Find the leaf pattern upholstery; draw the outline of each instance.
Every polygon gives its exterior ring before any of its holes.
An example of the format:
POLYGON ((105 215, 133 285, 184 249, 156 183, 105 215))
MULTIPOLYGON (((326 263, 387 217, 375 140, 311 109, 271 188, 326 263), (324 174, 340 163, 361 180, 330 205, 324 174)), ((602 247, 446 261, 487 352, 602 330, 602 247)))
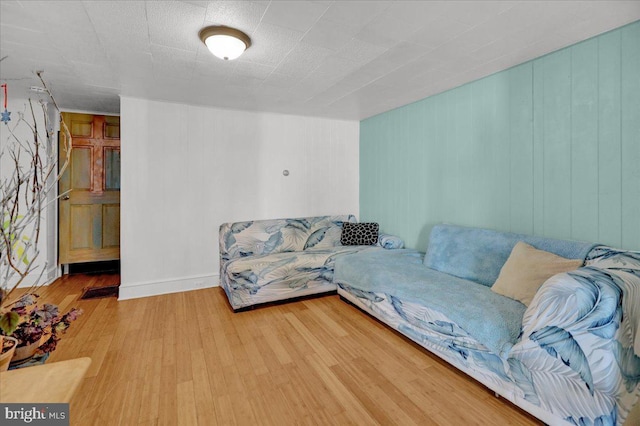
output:
POLYGON ((256 255, 263 255, 281 252, 297 252, 312 248, 328 248, 340 245, 339 240, 343 222, 357 222, 354 215, 340 215, 338 216, 324 216, 301 218, 248 221, 222 224, 219 231, 220 253, 222 260, 228 260, 245 254, 256 255), (332 228, 335 232, 329 232, 332 228))
POLYGON ((335 257, 364 250, 403 248, 403 241, 396 237, 384 235, 378 246, 342 246, 340 242, 342 227, 345 222, 356 223, 356 218, 352 215, 340 215, 248 221, 222 224, 219 231, 220 265, 220 282, 225 291, 233 310, 271 301, 287 299, 310 294, 335 291, 336 287, 333 280, 335 257))
POLYGON ((571 272, 556 275, 543 284, 524 314, 520 336, 505 359, 494 354, 453 322, 446 314, 381 292, 366 292, 354 286, 338 282, 338 292, 354 304, 402 333, 521 407, 550 424, 601 425, 623 425, 632 407, 637 403, 640 392, 640 254, 597 245, 587 256, 584 267, 571 272))
MULTIPOLYGON (((640 257, 639 253, 598 246, 589 253, 584 266, 575 271, 556 275, 543 284, 524 315, 521 341, 514 346, 510 356, 531 372, 532 382, 538 393, 541 406, 569 422, 576 424, 602 424, 621 425, 638 398, 640 373, 640 356, 635 347, 640 347, 636 334, 640 323, 640 257), (561 366, 550 363, 550 357, 561 361, 561 366), (571 394, 573 398, 560 397, 560 393, 571 394)), ((520 380, 513 380, 523 391, 530 388, 529 384, 520 380)))

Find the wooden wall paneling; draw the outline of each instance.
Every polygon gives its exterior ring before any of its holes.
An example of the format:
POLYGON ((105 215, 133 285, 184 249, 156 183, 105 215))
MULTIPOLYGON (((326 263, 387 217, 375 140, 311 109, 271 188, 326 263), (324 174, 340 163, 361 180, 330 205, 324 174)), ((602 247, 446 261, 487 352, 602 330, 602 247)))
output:
MULTIPOLYGON (((385 161, 381 165, 382 168, 389 164, 401 166, 404 159, 401 159, 398 154, 398 146, 403 143, 408 129, 402 129, 397 125, 400 115, 397 109, 389 120, 389 129, 386 140, 380 140, 380 148, 384 154, 385 161)), ((384 221, 388 223, 396 224, 396 228, 401 231, 402 225, 399 219, 399 209, 400 203, 404 196, 402 193, 403 189, 399 185, 398 179, 399 173, 387 173, 379 184, 384 188, 385 200, 389 200, 391 205, 396 208, 386 210, 384 221)))
MULTIPOLYGON (((384 186, 384 183, 390 170, 385 169, 385 167, 395 167, 396 165, 391 163, 388 157, 387 149, 393 145, 394 136, 399 139, 401 135, 393 135, 392 130, 389 125, 390 120, 388 116, 385 121, 384 118, 376 127, 376 134, 374 146, 376 155, 375 169, 374 173, 375 179, 375 188, 378 188, 377 196, 372 201, 377 204, 375 208, 379 211, 382 205, 388 203, 393 206, 394 201, 384 186)), ((382 209, 385 211, 384 215, 378 218, 382 223, 395 225, 392 221, 387 219, 386 214, 387 209, 382 209)))
MULTIPOLYGON (((497 215, 500 186, 498 182, 499 169, 502 165, 499 164, 500 151, 497 107, 498 98, 497 91, 498 82, 497 75, 492 75, 487 78, 488 88, 486 110, 484 113, 486 137, 483 145, 484 149, 484 160, 482 164, 482 175, 484 178, 482 189, 479 194, 482 198, 478 197, 477 202, 481 203, 478 217, 475 219, 485 227, 495 228, 499 222, 497 215)), ((503 226, 508 226, 508 223, 501 222, 503 226)))
POLYGON ((598 241, 598 210, 595 206, 598 199, 598 65, 597 57, 598 43, 596 38, 576 46, 570 50, 572 75, 571 86, 571 238, 576 240, 589 241, 598 241))
POLYGON ((468 142, 465 138, 466 134, 463 115, 465 102, 470 102, 470 98, 464 98, 472 93, 465 91, 466 86, 462 86, 450 92, 447 124, 448 130, 448 143, 447 150, 448 156, 451 160, 451 166, 447 177, 451 182, 453 191, 449 200, 448 207, 450 216, 458 223, 465 223, 468 218, 467 211, 469 210, 459 208, 459 203, 464 200, 471 202, 475 201, 468 197, 467 189, 468 183, 468 176, 466 172, 466 155, 463 151, 468 142))
MULTIPOLYGON (((379 210, 383 203, 394 204, 394 200, 390 198, 390 195, 384 186, 384 183, 390 170, 385 169, 385 167, 395 167, 396 165, 391 163, 388 157, 387 148, 393 145, 393 134, 388 123, 390 120, 387 116, 387 119, 382 121, 377 128, 377 132, 375 144, 375 148, 377 156, 376 162, 375 181, 376 187, 381 195, 374 199, 379 210)), ((384 209, 385 212, 383 216, 379 218, 382 223, 387 223, 396 226, 392 221, 387 219, 386 214, 387 209, 384 209)), ((397 139, 401 136, 396 135, 397 139)))
POLYGON ((533 92, 532 88, 533 68, 531 63, 527 63, 514 68, 509 74, 509 88, 510 92, 509 103, 509 168, 510 177, 509 198, 510 230, 519 233, 534 234, 533 221, 534 203, 533 194, 533 92))
POLYGON ((408 246, 425 250, 429 231, 435 223, 445 222, 562 238, 593 241, 626 248, 640 249, 640 183, 638 163, 640 110, 638 68, 640 23, 633 24, 471 83, 363 121, 361 139, 361 215, 369 220, 380 221, 384 228, 403 236, 408 246), (416 179, 425 179, 425 185, 414 185, 416 179), (423 157, 422 168, 416 164, 419 157, 423 157), (405 143, 399 150, 393 147, 405 143))
POLYGON ((490 198, 491 202, 488 213, 490 227, 496 229, 504 227, 510 231, 510 184, 511 180, 510 159, 511 146, 509 142, 510 132, 510 96, 509 73, 498 73, 493 76, 494 82, 493 127, 494 134, 492 167, 490 167, 491 179, 490 198))
POLYGON ((406 226, 410 219, 411 215, 407 201, 413 190, 411 183, 417 171, 412 167, 409 152, 414 152, 415 148, 414 141, 418 133, 418 123, 414 122, 416 127, 413 132, 407 132, 408 128, 409 117, 413 115, 413 112, 401 107, 398 112, 402 112, 396 120, 396 132, 403 132, 405 137, 401 140, 396 140, 394 154, 397 157, 393 160, 397 164, 402 164, 407 172, 402 174, 396 174, 395 190, 394 194, 397 200, 397 207, 393 221, 398 224, 400 233, 406 233, 407 229, 406 226))
POLYGON ((545 82, 544 93, 544 103, 545 115, 543 128, 544 132, 544 207, 545 225, 544 234, 561 238, 570 238, 571 222, 571 133, 571 56, 569 50, 563 50, 547 56, 543 59, 545 64, 544 73, 545 82))
MULTIPOLYGON (((401 151, 398 153, 405 159, 405 168, 410 172, 405 174, 400 175, 401 181, 400 183, 401 187, 400 191, 404 194, 401 201, 402 209, 402 216, 399 221, 402 227, 402 233, 406 235, 410 232, 410 223, 417 223, 420 212, 420 203, 412 201, 418 199, 419 189, 422 178, 422 172, 420 162, 420 153, 422 149, 420 141, 424 133, 424 126, 420 113, 420 108, 407 108, 404 115, 399 122, 401 128, 406 129, 413 125, 414 131, 407 135, 406 143, 401 144, 401 151)), ((411 236, 412 244, 416 244, 417 236, 415 234, 411 236)))
POLYGON ((410 153, 415 152, 416 148, 415 142, 419 135, 419 127, 418 122, 409 119, 416 116, 403 109, 403 112, 397 120, 398 130, 402 130, 406 136, 403 140, 397 140, 396 143, 397 148, 394 153, 396 164, 402 164, 409 173, 396 174, 396 178, 394 192, 397 192, 397 204, 399 208, 395 212, 394 222, 399 224, 399 228, 401 233, 407 234, 409 229, 407 225, 413 216, 412 208, 409 204, 410 194, 413 194, 415 190, 412 184, 416 176, 417 172, 413 165, 410 153), (413 132, 407 132, 410 128, 409 123, 412 121, 416 124, 413 132))
MULTIPOLYGON (((406 230, 406 235, 411 233, 412 223, 422 223, 428 216, 428 199, 424 196, 427 192, 428 182, 428 175, 427 160, 426 156, 428 143, 427 135, 429 131, 430 122, 428 123, 426 111, 427 105, 422 102, 415 110, 415 118, 405 124, 407 127, 411 125, 411 121, 416 121, 418 129, 416 137, 413 142, 413 149, 409 151, 411 160, 411 167, 413 171, 411 178, 412 188, 407 197, 406 209, 412 214, 404 225, 406 230)), ((413 234, 409 243, 415 247, 421 247, 423 238, 422 234, 422 230, 413 234)))
POLYGON ((545 221, 544 178, 545 174, 544 165, 544 129, 545 109, 543 108, 545 87, 544 74, 545 65, 543 60, 537 60, 532 63, 533 68, 532 89, 533 101, 532 105, 533 113, 533 217, 533 235, 544 235, 545 221))
MULTIPOLYGON (((387 176, 381 181, 381 185, 385 188, 386 199, 391 201, 395 207, 394 209, 387 209, 385 222, 396 224, 399 233, 402 229, 402 224, 400 219, 402 216, 402 207, 401 202, 404 198, 406 188, 402 187, 398 178, 398 172, 387 176)), ((394 164, 399 165, 403 164, 406 159, 401 157, 399 153, 401 145, 405 143, 407 129, 402 129, 399 122, 401 116, 397 110, 390 121, 390 126, 386 141, 382 141, 381 147, 385 153, 385 157, 388 164, 394 164)))
MULTIPOLYGON (((479 82, 473 96, 474 108, 474 118, 473 127, 476 132, 475 138, 476 148, 474 153, 476 158, 475 166, 471 171, 474 180, 475 198, 469 201, 468 207, 473 211, 476 218, 477 224, 487 220, 487 215, 485 210, 489 201, 490 193, 490 173, 489 169, 493 166, 492 161, 491 145, 493 137, 492 121, 493 117, 492 110, 492 103, 494 95, 492 82, 488 77, 479 82), (487 200, 486 204, 483 200, 487 200)), ((484 226, 490 226, 488 223, 484 226)))
POLYGON ((490 202, 491 192, 490 169, 494 166, 492 156, 492 145, 493 135, 492 122, 493 118, 492 103, 495 95, 493 81, 487 78, 473 84, 472 103, 473 153, 474 160, 472 167, 467 172, 473 181, 472 185, 473 193, 472 198, 466 201, 464 209, 469 209, 473 216, 466 225, 484 222, 484 226, 489 227, 487 209, 490 202))
MULTIPOLYGON (((469 84, 460 87, 452 93, 454 102, 453 109, 453 120, 452 124, 454 135, 454 148, 457 152, 455 176, 449 176, 456 181, 457 191, 457 196, 459 200, 469 200, 469 208, 476 205, 474 198, 476 195, 473 185, 475 181, 473 174, 468 172, 474 170, 477 166, 473 153, 473 148, 472 93, 472 88, 469 84)), ((473 219, 473 208, 463 209, 456 208, 454 213, 460 223, 471 223, 473 219)))
POLYGON ((424 101, 426 118, 422 119, 426 122, 426 131, 424 135, 424 145, 422 154, 424 171, 425 187, 425 192, 417 195, 426 207, 425 214, 419 221, 418 232, 419 238, 417 246, 415 247, 425 252, 428 244, 428 239, 431 228, 442 216, 442 192, 443 170, 444 166, 441 160, 435 153, 435 147, 440 144, 438 137, 439 127, 438 122, 437 107, 432 97, 424 101))
POLYGON ((443 128, 440 124, 443 113, 439 106, 440 104, 441 94, 423 101, 427 104, 428 120, 428 131, 426 135, 425 159, 427 186, 427 194, 422 194, 419 196, 427 197, 428 209, 428 216, 422 219, 419 223, 421 224, 419 229, 415 229, 416 232, 420 232, 420 242, 418 247, 422 250, 426 250, 428 242, 428 235, 432 226, 436 224, 444 215, 443 190, 443 183, 446 179, 445 174, 446 165, 442 160, 440 153, 445 149, 442 144, 443 136, 443 128))
POLYGON ((456 209, 458 202, 458 182, 456 178, 458 171, 456 142, 455 140, 454 129, 450 124, 454 122, 455 116, 455 110, 453 104, 453 99, 455 90, 443 93, 443 102, 441 105, 443 109, 443 120, 440 124, 443 128, 442 139, 439 139, 439 144, 442 148, 442 152, 439 156, 444 163, 444 172, 442 204, 444 216, 455 222, 457 220, 456 209))
POLYGON ((640 249, 640 109, 638 105, 640 101, 640 25, 624 27, 621 32, 621 49, 622 55, 621 68, 621 162, 622 182, 621 191, 623 195, 621 223, 622 227, 621 244, 622 248, 640 249))
POLYGON ((360 219, 364 221, 368 221, 373 217, 378 221, 382 220, 378 217, 374 217, 377 212, 376 203, 382 195, 379 184, 380 180, 380 160, 379 139, 385 136, 378 134, 382 126, 381 120, 372 120, 371 122, 361 123, 361 134, 366 134, 365 139, 361 139, 359 156, 361 166, 363 161, 369 161, 364 170, 360 168, 361 172, 360 179, 368 179, 369 184, 365 187, 361 188, 359 196, 360 200, 360 219), (363 146, 362 140, 367 140, 363 146))
MULTIPOLYGON (((393 200, 385 198, 389 196, 382 186, 384 179, 389 171, 385 170, 385 166, 389 167, 396 166, 385 160, 387 154, 384 148, 391 145, 392 141, 389 127, 384 119, 379 122, 373 124, 375 134, 372 140, 372 147, 375 158, 372 171, 374 195, 371 201, 373 204, 373 211, 376 212, 380 209, 381 204, 386 203, 392 204, 393 200)), ((378 217, 374 214, 374 218, 382 223, 392 223, 384 217, 378 217)))
POLYGON ((621 246, 621 204, 622 200, 621 183, 621 147, 620 118, 621 82, 620 78, 621 68, 620 31, 604 34, 598 39, 599 45, 598 57, 599 61, 598 134, 598 144, 599 195, 598 200, 599 222, 599 242, 617 247, 621 246))
MULTIPOLYGON (((406 189, 402 184, 401 180, 407 171, 403 173, 397 173, 387 174, 381 182, 386 195, 385 199, 391 201, 395 208, 387 210, 385 222, 396 224, 398 231, 402 232, 402 201, 406 196, 406 189)), ((390 122, 390 131, 387 135, 387 138, 381 146, 386 154, 385 156, 387 164, 393 164, 402 167, 406 159, 400 155, 402 145, 406 143, 406 136, 409 129, 401 127, 400 122, 402 115, 402 110, 394 110, 390 122)))

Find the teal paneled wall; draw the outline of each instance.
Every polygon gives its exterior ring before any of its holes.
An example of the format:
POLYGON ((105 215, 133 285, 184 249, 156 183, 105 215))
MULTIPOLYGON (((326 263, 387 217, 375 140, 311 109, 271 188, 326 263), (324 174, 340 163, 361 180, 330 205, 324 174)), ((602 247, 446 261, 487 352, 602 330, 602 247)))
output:
POLYGON ((402 236, 410 247, 425 250, 432 225, 444 222, 560 238, 592 241, 630 249, 640 249, 640 21, 502 72, 360 122, 360 220, 380 222, 382 231, 402 236))

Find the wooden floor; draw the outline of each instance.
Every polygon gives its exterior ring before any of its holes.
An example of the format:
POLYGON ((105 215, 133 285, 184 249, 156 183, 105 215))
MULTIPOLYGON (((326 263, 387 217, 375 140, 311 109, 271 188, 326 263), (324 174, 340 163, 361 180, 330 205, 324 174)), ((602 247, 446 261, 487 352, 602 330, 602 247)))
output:
POLYGON ((412 342, 333 295, 233 314, 221 288, 215 288, 118 302, 115 298, 78 300, 84 286, 113 284, 119 276, 78 276, 63 278, 40 292, 45 301, 61 304, 61 308, 80 307, 85 313, 72 326, 48 362, 87 356, 94 360, 70 407, 72 425, 204 425, 227 424, 250 425, 322 424, 477 425, 531 425, 539 422, 412 342))

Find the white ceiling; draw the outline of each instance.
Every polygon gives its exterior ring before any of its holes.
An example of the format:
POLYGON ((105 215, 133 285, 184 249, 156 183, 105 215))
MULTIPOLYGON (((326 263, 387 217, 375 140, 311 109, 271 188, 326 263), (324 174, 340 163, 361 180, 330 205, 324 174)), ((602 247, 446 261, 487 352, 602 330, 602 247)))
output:
POLYGON ((119 95, 246 110, 256 110, 347 119, 361 119, 401 106, 493 73, 640 19, 640 1, 169 1, 0 1, 0 57, 8 56, 0 64, 0 81, 8 83, 10 96, 28 96, 28 87, 39 84, 33 71, 42 70, 61 107, 67 109, 119 113, 119 95), (225 62, 212 56, 196 35, 202 27, 215 24, 234 26, 250 35, 253 45, 238 60, 225 62))

